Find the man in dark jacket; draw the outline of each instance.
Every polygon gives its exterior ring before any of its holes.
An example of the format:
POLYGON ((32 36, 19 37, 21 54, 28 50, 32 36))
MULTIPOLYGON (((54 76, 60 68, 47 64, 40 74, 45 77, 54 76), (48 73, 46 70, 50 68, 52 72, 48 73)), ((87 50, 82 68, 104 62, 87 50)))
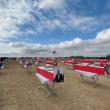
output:
POLYGON ((108 78, 109 77, 110 78, 109 65, 107 62, 104 66, 104 71, 108 78))

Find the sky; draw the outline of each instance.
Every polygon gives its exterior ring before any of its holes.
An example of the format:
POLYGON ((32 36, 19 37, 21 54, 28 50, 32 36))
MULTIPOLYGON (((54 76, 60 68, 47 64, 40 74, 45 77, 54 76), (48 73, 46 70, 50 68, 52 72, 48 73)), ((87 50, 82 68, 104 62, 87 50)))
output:
POLYGON ((74 56, 78 55, 91 56, 104 56, 108 54, 110 54, 110 0, 0 0, 0 56, 25 56, 46 57, 48 56, 53 57, 52 51, 56 49, 56 56, 74 56))

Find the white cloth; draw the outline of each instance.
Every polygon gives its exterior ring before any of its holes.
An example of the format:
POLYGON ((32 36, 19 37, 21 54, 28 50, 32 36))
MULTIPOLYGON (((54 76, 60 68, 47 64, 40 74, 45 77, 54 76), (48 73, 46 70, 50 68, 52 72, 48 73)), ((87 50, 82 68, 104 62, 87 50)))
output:
POLYGON ((89 72, 77 70, 74 71, 80 72, 80 75, 88 77, 99 76, 95 73, 89 72))
POLYGON ((24 65, 25 70, 27 67, 27 65, 24 65))
POLYGON ((39 74, 37 72, 36 75, 41 82, 43 84, 51 82, 50 80, 39 74))
POLYGON ((4 69, 4 65, 3 66, 2 64, 1 69, 4 69))

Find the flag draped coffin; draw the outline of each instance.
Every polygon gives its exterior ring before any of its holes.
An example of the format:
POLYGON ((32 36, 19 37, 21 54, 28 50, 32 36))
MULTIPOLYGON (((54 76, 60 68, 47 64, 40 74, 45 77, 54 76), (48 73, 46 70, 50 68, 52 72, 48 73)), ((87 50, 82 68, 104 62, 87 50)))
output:
POLYGON ((75 70, 76 72, 76 70, 80 72, 81 71, 83 71, 93 73, 100 75, 104 75, 104 68, 103 67, 89 66, 82 65, 78 64, 76 64, 73 66, 73 70, 75 70))
POLYGON ((75 63, 71 60, 65 60, 64 63, 66 65, 73 65, 75 63))
POLYGON ((86 59, 84 60, 82 59, 78 61, 81 63, 92 63, 94 61, 92 60, 88 59, 90 60, 86 59))
POLYGON ((49 83, 50 82, 54 82, 55 80, 55 83, 64 82, 64 73, 63 68, 56 68, 53 70, 49 70, 46 68, 42 66, 41 67, 37 67, 36 70, 36 75, 43 84, 47 82, 49 83), (60 77, 56 77, 59 75, 60 77), (58 80, 55 79, 57 78, 58 80))
POLYGON ((43 67, 37 67, 36 70, 36 75, 38 76, 42 83, 45 83, 47 81, 53 81, 54 79, 54 71, 49 71, 45 69, 47 68, 43 67))
POLYGON ((46 64, 51 65, 55 64, 54 63, 53 61, 48 60, 47 59, 46 64))

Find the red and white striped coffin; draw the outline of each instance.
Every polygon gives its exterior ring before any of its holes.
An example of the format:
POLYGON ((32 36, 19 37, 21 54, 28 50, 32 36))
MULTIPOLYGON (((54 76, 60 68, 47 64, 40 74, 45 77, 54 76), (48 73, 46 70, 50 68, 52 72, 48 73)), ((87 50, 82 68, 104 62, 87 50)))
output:
POLYGON ((66 65, 73 65, 75 63, 71 60, 65 60, 64 63, 66 65))
POLYGON ((35 61, 35 64, 38 64, 39 62, 40 61, 35 61))
POLYGON ((47 66, 51 66, 55 63, 53 61, 47 60, 46 63, 47 66))
POLYGON ((89 74, 93 74, 91 73, 99 75, 104 75, 104 67, 91 66, 87 66, 78 64, 76 64, 73 66, 73 70, 80 72, 84 72, 89 74))
POLYGON ((43 83, 48 82, 50 81, 51 83, 54 79, 54 71, 48 71, 45 67, 41 66, 42 67, 37 67, 36 70, 36 75, 39 79, 41 82, 41 83, 45 84, 43 83))

